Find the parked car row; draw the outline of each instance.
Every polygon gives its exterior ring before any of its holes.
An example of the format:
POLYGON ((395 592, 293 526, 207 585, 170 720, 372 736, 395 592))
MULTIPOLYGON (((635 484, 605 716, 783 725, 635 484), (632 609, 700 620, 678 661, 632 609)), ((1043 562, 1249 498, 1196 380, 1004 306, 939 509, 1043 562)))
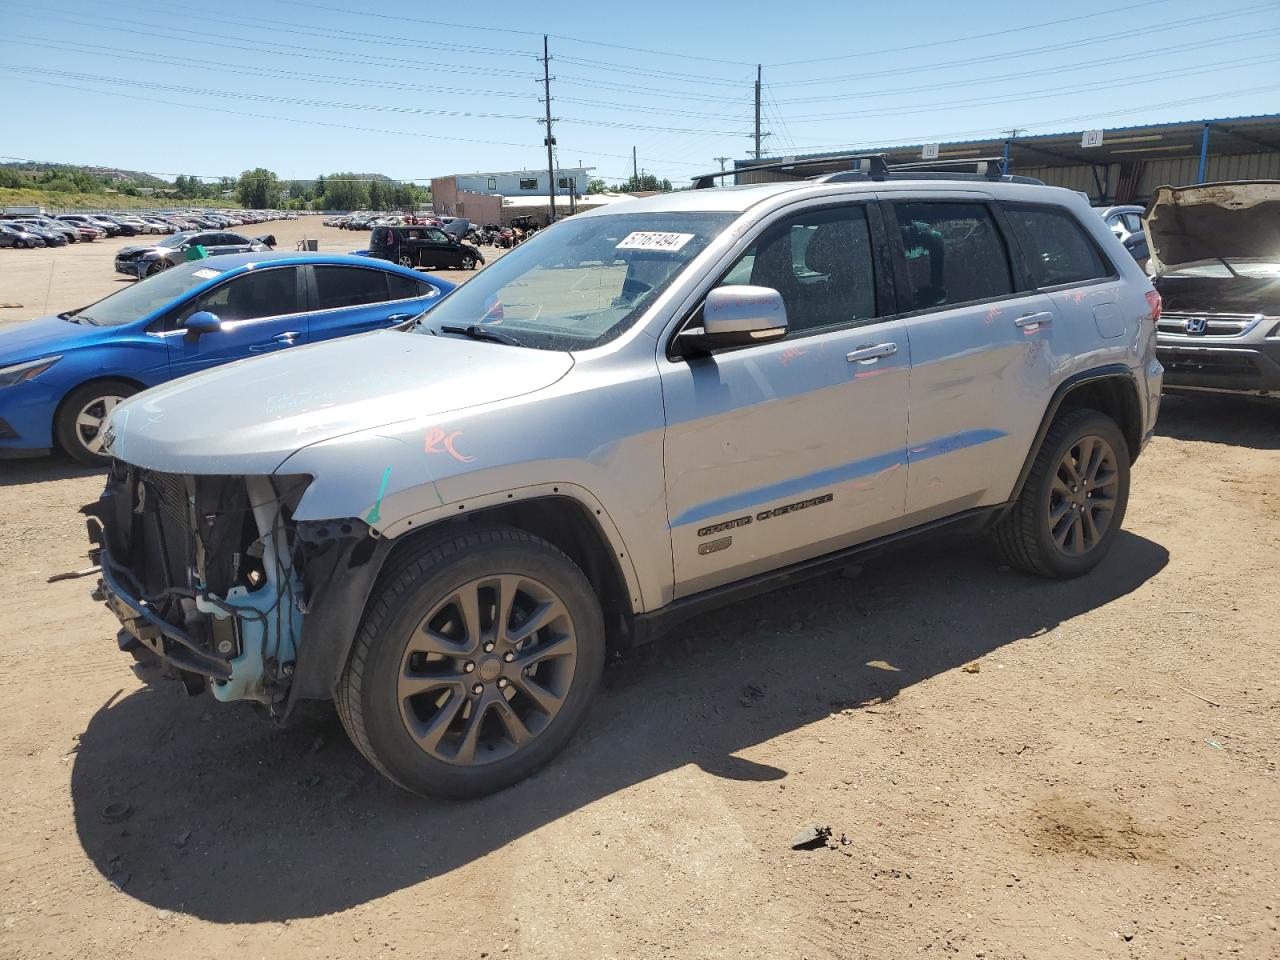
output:
POLYGON ((158 213, 74 213, 50 215, 29 207, 19 213, 17 208, 8 208, 0 217, 0 247, 23 248, 53 247, 117 236, 172 235, 187 231, 224 229, 282 219, 296 219, 296 214, 277 211, 189 211, 158 213))

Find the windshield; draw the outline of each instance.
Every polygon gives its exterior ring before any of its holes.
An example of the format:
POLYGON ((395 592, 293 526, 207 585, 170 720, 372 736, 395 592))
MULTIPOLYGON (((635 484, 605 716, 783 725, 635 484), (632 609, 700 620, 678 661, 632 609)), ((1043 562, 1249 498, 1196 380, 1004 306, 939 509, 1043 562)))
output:
POLYGON ((624 332, 697 254, 738 216, 729 212, 659 212, 589 216, 565 220, 512 250, 445 298, 426 318, 432 327, 490 325, 525 346, 555 350, 583 350, 603 344, 624 332))
POLYGON ((101 326, 115 326, 137 321, 167 307, 195 287, 217 276, 221 272, 205 265, 193 270, 171 269, 137 282, 75 313, 78 320, 101 326))

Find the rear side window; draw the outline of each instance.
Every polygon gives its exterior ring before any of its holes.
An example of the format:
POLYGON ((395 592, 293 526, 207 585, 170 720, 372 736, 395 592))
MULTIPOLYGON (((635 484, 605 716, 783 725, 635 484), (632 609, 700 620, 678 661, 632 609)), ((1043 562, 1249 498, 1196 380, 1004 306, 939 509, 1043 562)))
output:
POLYGON ((408 299, 429 296, 435 291, 430 284, 397 274, 387 273, 387 279, 389 290, 389 299, 394 300, 408 299))
POLYGON ((1111 269, 1104 261, 1096 246, 1075 219, 1067 212, 1053 208, 1006 205, 1005 212, 1017 238, 1024 251, 1033 282, 1038 287, 1051 287, 1105 278, 1111 275, 1111 269))
POLYGON ((1013 286, 1007 248, 991 213, 985 204, 957 202, 914 202, 894 204, 909 278, 909 309, 918 310, 983 300, 1012 294, 1013 286))
POLYGON ((387 274, 381 270, 334 266, 316 266, 314 270, 319 299, 319 309, 333 309, 385 302, 388 298, 387 274))

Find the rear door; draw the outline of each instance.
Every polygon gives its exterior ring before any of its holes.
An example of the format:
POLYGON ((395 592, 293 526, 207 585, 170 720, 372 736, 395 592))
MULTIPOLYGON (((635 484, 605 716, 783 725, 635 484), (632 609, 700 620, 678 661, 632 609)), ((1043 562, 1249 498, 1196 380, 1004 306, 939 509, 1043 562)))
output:
POLYGON ((913 525, 1007 499, 1038 428, 1062 349, 1056 309, 1049 297, 1032 289, 1014 252, 999 210, 989 198, 971 193, 922 197, 917 191, 884 201, 885 216, 894 236, 899 295, 912 352, 906 512, 913 525))
POLYGON ((424 279, 420 280, 372 267, 316 264, 310 267, 313 310, 308 319, 309 336, 312 342, 385 328, 422 311, 440 295, 439 290, 424 279))
POLYGON ((278 351, 307 342, 306 293, 304 279, 298 266, 265 267, 236 275, 180 306, 163 322, 171 367, 175 377, 236 360, 278 351), (220 330, 195 336, 186 333, 183 325, 187 317, 200 310, 216 314, 223 323, 220 330))

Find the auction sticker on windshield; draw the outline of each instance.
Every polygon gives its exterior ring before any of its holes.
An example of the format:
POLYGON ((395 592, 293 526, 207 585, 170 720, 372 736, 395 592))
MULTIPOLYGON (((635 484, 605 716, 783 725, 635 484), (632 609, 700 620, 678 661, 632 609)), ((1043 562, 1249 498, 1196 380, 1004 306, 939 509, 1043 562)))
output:
POLYGON ((204 279, 210 279, 219 276, 219 271, 206 268, 195 270, 192 275, 204 279))
POLYGON ((695 235, 687 233, 659 232, 632 232, 616 245, 616 249, 660 250, 671 251, 678 251, 692 239, 695 235))

